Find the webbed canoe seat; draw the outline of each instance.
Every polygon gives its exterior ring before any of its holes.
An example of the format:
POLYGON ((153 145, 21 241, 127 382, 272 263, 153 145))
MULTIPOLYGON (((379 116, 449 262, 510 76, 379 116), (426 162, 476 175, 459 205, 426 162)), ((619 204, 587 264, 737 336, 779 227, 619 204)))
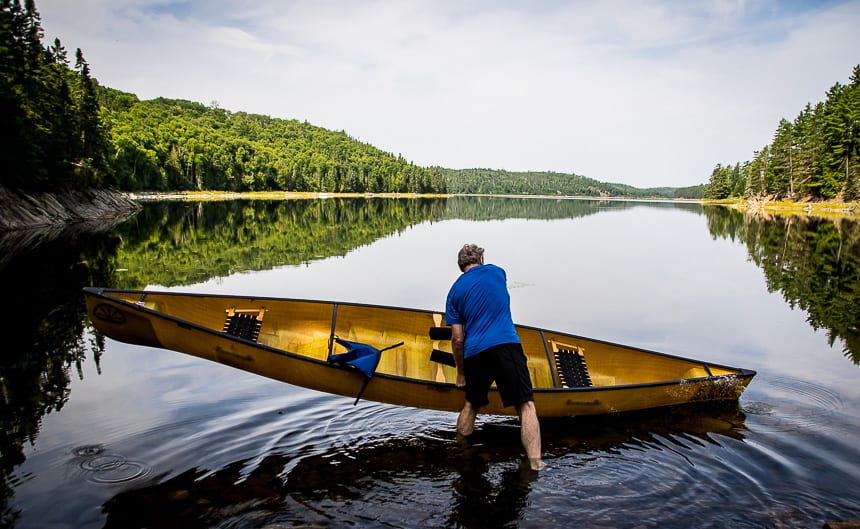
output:
POLYGON ((430 328, 428 334, 431 340, 438 341, 450 341, 452 338, 452 328, 450 327, 435 326, 430 328))
POLYGON ((558 375, 560 385, 564 388, 589 387, 593 386, 586 364, 584 352, 581 347, 559 343, 554 341, 550 341, 558 375))
POLYGON ((231 307, 226 310, 226 317, 222 332, 257 343, 266 308, 254 309, 236 309, 231 307))

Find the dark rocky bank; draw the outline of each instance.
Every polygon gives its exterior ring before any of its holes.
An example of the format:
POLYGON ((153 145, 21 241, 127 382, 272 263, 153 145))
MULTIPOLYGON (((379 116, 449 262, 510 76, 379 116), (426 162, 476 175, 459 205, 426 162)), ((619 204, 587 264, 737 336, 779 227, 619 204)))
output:
POLYGON ((88 189, 80 190, 66 189, 44 192, 15 190, 0 186, 0 233, 21 230, 38 230, 63 228, 75 225, 114 225, 136 214, 140 209, 140 205, 123 194, 116 191, 100 189, 88 189))

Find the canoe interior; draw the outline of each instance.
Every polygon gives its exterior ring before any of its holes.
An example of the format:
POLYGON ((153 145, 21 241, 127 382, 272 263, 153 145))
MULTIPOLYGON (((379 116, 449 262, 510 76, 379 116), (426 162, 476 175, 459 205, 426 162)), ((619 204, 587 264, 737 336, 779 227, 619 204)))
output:
MULTIPOLYGON (((444 326, 442 313, 399 308, 319 301, 108 290, 98 289, 97 294, 132 307, 144 307, 141 318, 145 320, 165 315, 174 321, 174 325, 160 325, 150 332, 127 324, 122 328, 104 322, 107 318, 92 318, 101 331, 120 340, 169 348, 219 361, 224 357, 188 350, 197 348, 183 342, 182 333, 188 334, 186 322, 208 330, 214 338, 222 335, 231 315, 238 314, 246 320, 255 319, 252 339, 266 348, 254 347, 242 357, 263 358, 268 348, 324 364, 330 352, 344 352, 343 348, 330 340, 333 336, 382 349, 403 342, 400 346, 384 352, 376 372, 378 378, 389 378, 426 384, 451 386, 456 378, 456 368, 429 360, 433 350, 451 351, 450 341, 431 339, 430 328, 444 326)), ((698 400, 737 398, 754 373, 748 371, 526 326, 517 326, 535 389, 549 392, 592 391, 604 389, 615 389, 730 376, 741 381, 738 388, 723 394, 711 392, 707 396, 699 391, 689 399, 698 400), (573 387, 572 376, 562 368, 558 355, 579 356, 584 363, 590 388, 573 387)), ((618 406, 584 396, 578 404, 595 411, 614 411, 618 406)), ((623 396, 620 407, 647 407, 649 403, 637 403, 641 393, 623 396)), ((260 372, 264 375, 295 383, 294 376, 260 372)), ((652 400, 655 405, 674 404, 672 400, 661 396, 652 400)), ((427 406, 448 409, 450 399, 435 405, 427 399, 427 406)), ((95 310, 98 299, 87 299, 91 315, 95 310)), ((334 389, 309 383, 303 385, 329 391, 334 389)), ((397 396, 386 396, 382 401, 397 401, 397 396)), ((557 414, 574 414, 560 409, 557 414)), ((382 390, 385 384, 375 383, 382 390)), ((224 346, 215 347, 223 353, 224 346)), ((567 405, 574 404, 568 397, 567 405)))

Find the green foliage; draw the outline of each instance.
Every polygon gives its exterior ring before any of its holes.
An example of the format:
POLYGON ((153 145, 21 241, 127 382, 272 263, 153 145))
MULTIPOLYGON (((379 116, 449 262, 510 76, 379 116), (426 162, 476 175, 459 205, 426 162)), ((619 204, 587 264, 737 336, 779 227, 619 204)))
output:
POLYGON ((705 192, 706 198, 749 197, 767 197, 796 199, 827 199, 842 198, 846 200, 860 200, 860 65, 854 67, 850 85, 837 83, 827 92, 825 101, 812 106, 808 103, 792 123, 783 118, 779 123, 772 142, 754 154, 754 158, 741 166, 738 175, 726 173, 731 167, 716 166, 705 192))
POLYGON ((105 161, 106 145, 94 98, 95 83, 80 50, 76 52, 76 71, 70 70, 67 52, 57 38, 50 47, 43 47, 40 17, 33 1, 29 0, 22 6, 19 0, 3 0, 0 10, 0 113, 5 121, 0 137, 0 163, 3 167, 0 178, 0 184, 16 188, 39 189, 67 186, 82 187, 103 185, 108 175, 105 161))
POLYGON ((699 185, 681 188, 676 189, 674 193, 674 198, 679 199, 700 199, 704 198, 706 189, 706 184, 701 184, 699 185))
POLYGON ((674 188, 637 189, 629 185, 600 182, 580 175, 551 172, 512 172, 503 170, 483 169, 478 168, 457 170, 434 167, 435 171, 441 174, 446 178, 449 192, 455 194, 489 194, 603 197, 670 198, 674 196, 674 188))
POLYGON ((739 164, 724 166, 718 164, 713 171, 707 185, 702 191, 704 198, 720 200, 735 196, 739 196, 743 191, 747 181, 748 168, 739 164))
POLYGON ((423 168, 351 138, 344 132, 334 132, 302 122, 240 112, 235 113, 189 101, 162 99, 139 102, 135 96, 112 90, 103 90, 100 97, 104 105, 104 118, 109 126, 113 155, 111 163, 119 189, 129 190, 171 191, 178 190, 360 192, 440 193, 446 190, 444 178, 435 171, 423 168))

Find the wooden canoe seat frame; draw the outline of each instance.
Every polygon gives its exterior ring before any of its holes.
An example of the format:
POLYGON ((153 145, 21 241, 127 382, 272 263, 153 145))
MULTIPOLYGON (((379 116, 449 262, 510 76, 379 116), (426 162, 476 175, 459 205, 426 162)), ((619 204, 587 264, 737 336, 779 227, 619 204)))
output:
POLYGON ((257 343, 263 319, 266 311, 265 307, 254 309, 237 309, 233 307, 226 309, 226 317, 222 332, 257 343))

